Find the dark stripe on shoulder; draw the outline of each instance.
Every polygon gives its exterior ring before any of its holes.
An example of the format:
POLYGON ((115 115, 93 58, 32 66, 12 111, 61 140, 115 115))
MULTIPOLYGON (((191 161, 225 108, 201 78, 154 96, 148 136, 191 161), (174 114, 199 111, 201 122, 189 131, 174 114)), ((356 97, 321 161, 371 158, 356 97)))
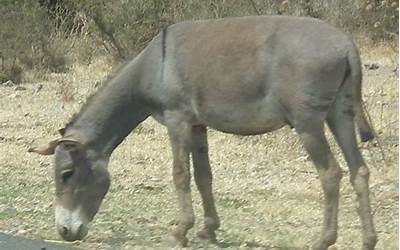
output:
POLYGON ((167 27, 163 29, 162 34, 162 61, 164 62, 166 54, 166 41, 167 31, 167 27))

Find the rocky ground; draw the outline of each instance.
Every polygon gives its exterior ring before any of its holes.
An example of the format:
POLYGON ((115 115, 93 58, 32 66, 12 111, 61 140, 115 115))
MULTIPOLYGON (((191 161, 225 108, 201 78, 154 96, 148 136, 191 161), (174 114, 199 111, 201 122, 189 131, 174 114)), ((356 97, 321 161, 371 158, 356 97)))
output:
MULTIPOLYGON (((214 173, 214 187, 217 205, 222 225, 218 232, 219 245, 207 245, 195 238, 194 232, 201 228, 202 218, 200 198, 194 186, 194 201, 197 218, 195 228, 189 233, 190 249, 307 249, 318 235, 322 221, 323 198, 316 171, 303 150, 294 132, 287 127, 278 131, 260 136, 242 137, 209 130, 210 157, 214 173)), ((111 70, 104 61, 100 60, 89 66, 75 65, 68 74, 49 74, 45 80, 15 86, 11 83, 0 85, 0 232, 33 239, 60 240, 54 227, 53 206, 54 189, 52 177, 53 172, 50 158, 27 153, 27 149, 33 145, 39 145, 57 137, 57 129, 62 127, 79 108, 98 83, 111 70)), ((166 130, 152 119, 148 119, 135 130, 114 153, 109 167, 112 177, 112 187, 92 225, 88 237, 82 241, 66 244, 87 249, 167 249, 166 240, 174 224, 177 208, 171 173, 171 156, 166 130)), ((364 101, 378 136, 378 141, 359 145, 371 172, 370 184, 373 212, 379 239, 377 249, 398 249, 398 71, 397 52, 386 46, 362 48, 364 71, 364 101)), ((339 236, 336 245, 331 249, 360 249, 361 236, 354 195, 349 181, 347 168, 337 146, 328 133, 334 151, 345 172, 345 177, 342 182, 340 203, 339 236)))

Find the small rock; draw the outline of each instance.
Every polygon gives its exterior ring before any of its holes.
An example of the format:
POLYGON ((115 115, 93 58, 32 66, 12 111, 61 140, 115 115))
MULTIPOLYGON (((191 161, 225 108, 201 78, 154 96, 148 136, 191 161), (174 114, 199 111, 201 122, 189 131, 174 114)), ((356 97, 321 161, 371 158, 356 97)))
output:
POLYGON ((17 86, 13 89, 16 91, 22 91, 26 90, 26 88, 22 86, 17 86))
POLYGON ((379 68, 379 65, 376 63, 368 63, 363 65, 365 66, 364 67, 368 70, 375 70, 379 68))
POLYGON ((39 84, 36 89, 35 92, 37 93, 42 90, 43 86, 43 84, 39 84))
POLYGON ((8 87, 14 86, 15 85, 13 81, 11 80, 7 80, 7 81, 2 83, 1 85, 8 87))
POLYGON ((24 229, 21 229, 17 231, 16 236, 21 236, 27 233, 28 231, 24 229))
POLYGON ((372 154, 369 150, 365 149, 362 149, 361 152, 363 156, 366 160, 371 160, 372 158, 372 154))
POLYGON ((21 95, 17 93, 14 93, 8 96, 11 98, 20 98, 21 96, 21 95))

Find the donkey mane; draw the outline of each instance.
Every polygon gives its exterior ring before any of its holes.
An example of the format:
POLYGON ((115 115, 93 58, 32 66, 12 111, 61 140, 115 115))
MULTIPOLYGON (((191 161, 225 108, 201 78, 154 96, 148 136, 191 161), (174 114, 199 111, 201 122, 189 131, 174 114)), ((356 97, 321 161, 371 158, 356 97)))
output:
POLYGON ((128 60, 117 67, 116 66, 116 70, 115 70, 105 77, 105 79, 101 81, 100 82, 98 88, 95 83, 95 91, 89 95, 86 99, 85 103, 82 106, 79 111, 73 114, 70 120, 66 124, 64 128, 64 131, 69 128, 73 126, 76 121, 82 116, 91 105, 92 104, 94 99, 102 93, 112 81, 120 72, 124 67, 126 65, 130 62, 128 60))
POLYGON ((107 79, 106 82, 102 83, 98 90, 88 96, 85 102, 79 111, 73 114, 69 122, 66 124, 64 129, 67 129, 74 125, 74 123, 78 120, 91 104, 97 95, 99 95, 103 90, 104 92, 105 87, 109 84, 110 80, 111 79, 107 79))
MULTIPOLYGON (((114 78, 121 73, 121 72, 130 62, 130 60, 127 60, 122 63, 106 77, 106 79, 102 82, 100 87, 93 93, 88 96, 85 102, 85 103, 78 112, 73 115, 68 123, 67 123, 62 131, 65 132, 65 130, 69 128, 74 125, 74 124, 86 111, 91 105, 93 102, 93 100, 103 92, 114 78)), ((161 32, 162 45, 161 49, 162 53, 162 61, 164 61, 166 56, 166 44, 167 28, 164 28, 161 32)))

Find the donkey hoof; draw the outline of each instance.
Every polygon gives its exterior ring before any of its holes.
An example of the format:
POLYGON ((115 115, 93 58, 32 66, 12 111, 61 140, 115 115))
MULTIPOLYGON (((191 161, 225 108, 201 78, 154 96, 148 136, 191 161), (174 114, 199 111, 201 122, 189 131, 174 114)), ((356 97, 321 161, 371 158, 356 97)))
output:
POLYGON ((217 243, 216 236, 215 232, 214 231, 206 230, 208 229, 204 229, 198 232, 197 233, 198 238, 200 238, 202 240, 206 240, 212 243, 217 243))
POLYGON ((329 246, 329 245, 322 241, 318 241, 314 243, 312 247, 313 250, 327 250, 329 246))
POLYGON ((377 242, 378 241, 377 236, 375 232, 369 234, 365 237, 363 237, 363 250, 371 250, 375 249, 375 246, 377 242))
POLYGON ((365 250, 374 250, 375 248, 375 246, 377 242, 376 238, 372 240, 367 242, 364 242, 363 245, 362 249, 365 250))
POLYGON ((169 244, 171 248, 179 247, 177 248, 183 248, 188 246, 188 239, 184 236, 176 234, 173 234, 168 240, 168 246, 169 244))

